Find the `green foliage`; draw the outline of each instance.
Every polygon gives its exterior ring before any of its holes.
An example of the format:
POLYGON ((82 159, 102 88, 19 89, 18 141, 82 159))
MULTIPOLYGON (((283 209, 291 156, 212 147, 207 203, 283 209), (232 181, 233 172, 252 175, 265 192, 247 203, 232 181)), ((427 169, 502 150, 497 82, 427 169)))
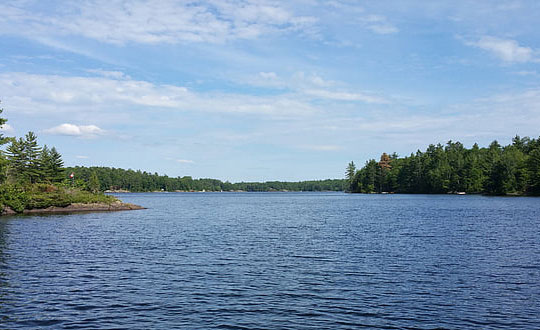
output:
MULTIPOLYGON (((0 146, 8 142, 9 140, 8 138, 4 137, 2 133, 0 131, 0 146)), ((0 117, 0 126, 2 126, 7 123, 7 119, 3 118, 0 117)), ((0 108, 0 114, 4 111, 2 110, 4 109, 0 108)), ((0 102, 1 104, 1 100, 0 102)))
POLYGON ((13 210, 17 212, 22 212, 26 207, 28 201, 28 197, 26 191, 22 187, 15 185, 9 185, 5 184, 0 186, 0 211, 6 206, 10 207, 13 210))
POLYGON ((347 191, 354 191, 355 189, 354 183, 354 179, 356 171, 356 166, 352 160, 348 165, 346 171, 346 176, 347 184, 348 186, 347 191))
POLYGON ((25 208, 28 209, 38 209, 50 207, 50 206, 63 207, 70 205, 72 202, 71 195, 64 189, 60 189, 52 185, 46 184, 35 184, 27 187, 27 202, 25 208))
POLYGON ((118 200, 115 197, 102 194, 96 194, 76 189, 65 187, 60 187, 50 184, 32 184, 23 186, 7 184, 0 186, 0 204, 1 208, 7 206, 19 213, 26 209, 41 209, 53 206, 58 207, 65 207, 73 203, 103 203, 110 204, 118 200))
POLYGON ((7 149, 7 177, 13 183, 17 182, 20 183, 59 182, 63 179, 64 171, 62 167, 63 163, 61 156, 55 148, 50 149, 46 146, 40 147, 37 142, 37 138, 33 132, 26 133, 25 139, 13 139, 7 149))
MULTIPOLYGON (((511 145, 503 147, 495 140, 486 148, 481 148, 476 144, 470 149, 465 148, 460 142, 449 141, 446 145, 430 145, 424 153, 420 151, 407 157, 400 158, 394 154, 391 158, 384 153, 379 163, 374 160, 367 161, 364 167, 356 171, 353 181, 348 183, 350 187, 355 187, 350 191, 363 193, 380 192, 419 193, 448 193, 453 192, 482 193, 494 195, 519 195, 523 194, 540 195, 540 139, 521 138, 516 136, 511 145)), ((347 171, 347 180, 351 177, 349 165, 347 171)))
POLYGON ((100 183, 95 171, 92 171, 92 172, 89 179, 88 186, 89 190, 94 193, 96 193, 100 191, 100 183))
POLYGON ((110 204, 119 200, 113 196, 98 193, 96 194, 90 192, 79 190, 71 190, 69 192, 71 196, 71 203, 81 203, 85 204, 92 203, 103 203, 110 204))
POLYGON ((278 191, 342 191, 346 188, 346 184, 345 180, 335 179, 312 181, 292 182, 271 181, 267 182, 243 182, 237 183, 223 182, 219 180, 206 178, 200 179, 194 179, 188 176, 174 178, 155 173, 104 167, 73 167, 65 169, 65 176, 72 172, 75 174, 75 185, 88 190, 92 173, 95 173, 99 181, 100 191, 113 190, 124 190, 132 192, 165 191, 244 191, 255 192, 278 191))

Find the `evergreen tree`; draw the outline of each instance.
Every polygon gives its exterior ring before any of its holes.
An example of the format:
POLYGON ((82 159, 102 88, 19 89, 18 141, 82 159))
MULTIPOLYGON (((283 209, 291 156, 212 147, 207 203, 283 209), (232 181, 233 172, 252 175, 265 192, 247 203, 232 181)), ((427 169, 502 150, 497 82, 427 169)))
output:
POLYGON ((16 181, 25 181, 28 179, 26 173, 26 169, 28 161, 27 156, 25 152, 25 141, 21 138, 12 140, 11 144, 7 148, 8 168, 8 177, 12 178, 16 181))
POLYGON ((49 153, 49 165, 50 177, 52 182, 59 182, 63 181, 65 177, 64 172, 63 165, 64 165, 61 154, 59 153, 55 147, 52 147, 49 153))
POLYGON ((94 193, 98 193, 100 190, 100 184, 99 180, 95 171, 92 171, 88 183, 88 187, 90 191, 94 193))
POLYGON ((40 160, 41 148, 38 144, 36 135, 32 132, 28 132, 25 137, 24 146, 24 152, 26 156, 27 162, 25 170, 27 176, 31 183, 38 182, 40 177, 42 176, 40 169, 40 160))
POLYGON ((41 151, 39 158, 39 163, 40 181, 44 182, 48 181, 52 181, 52 177, 51 160, 50 150, 48 148, 45 144, 41 151))
POLYGON ((356 167, 353 161, 352 161, 348 164, 346 172, 346 177, 348 185, 348 187, 347 191, 352 192, 356 191, 355 190, 354 180, 356 172, 356 167))
MULTIPOLYGON (((7 175, 8 162, 2 150, 0 150, 0 184, 1 184, 6 181, 7 175)), ((9 139, 5 137, 4 136, 0 130, 0 146, 4 145, 4 144, 8 143, 9 139)), ((0 117, 0 129, 7 121, 7 119, 3 118, 0 117)), ((0 108, 0 115, 3 111, 2 107, 0 108)))

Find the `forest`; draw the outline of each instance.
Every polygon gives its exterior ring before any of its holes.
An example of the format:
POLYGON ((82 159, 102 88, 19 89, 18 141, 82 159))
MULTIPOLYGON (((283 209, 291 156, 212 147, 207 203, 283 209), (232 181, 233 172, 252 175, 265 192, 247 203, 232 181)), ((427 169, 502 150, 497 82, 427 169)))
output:
POLYGON ((259 192, 282 191, 344 191, 345 180, 341 179, 333 179, 314 181, 288 182, 273 181, 265 182, 244 182, 236 183, 224 182, 220 180, 207 178, 194 179, 190 176, 176 177, 170 177, 156 173, 149 173, 145 171, 105 167, 82 167, 79 166, 66 168, 66 173, 73 173, 75 178, 75 185, 84 188, 94 174, 99 182, 99 189, 102 191, 110 190, 115 191, 144 192, 161 191, 236 191, 259 192))
POLYGON ((433 194, 458 193, 496 195, 540 195, 540 138, 536 139, 527 137, 514 136, 511 144, 502 147, 497 141, 493 141, 488 147, 479 147, 477 143, 468 149, 462 143, 449 141, 446 145, 431 145, 423 152, 419 150, 409 156, 400 158, 397 154, 382 154, 379 161, 373 159, 366 161, 362 168, 357 169, 354 162, 350 162, 346 169, 346 191, 356 193, 414 193, 433 194))

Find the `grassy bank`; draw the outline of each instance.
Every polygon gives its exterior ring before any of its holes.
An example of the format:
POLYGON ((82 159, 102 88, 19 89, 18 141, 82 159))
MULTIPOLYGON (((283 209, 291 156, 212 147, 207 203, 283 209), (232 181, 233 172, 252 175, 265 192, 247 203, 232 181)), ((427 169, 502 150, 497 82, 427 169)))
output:
POLYGON ((75 203, 89 204, 92 203, 100 203, 111 204, 118 201, 115 197, 99 193, 97 194, 70 187, 39 183, 41 184, 35 184, 22 186, 18 185, 0 185, 0 211, 6 207, 10 208, 15 212, 20 213, 26 210, 47 208, 52 206, 57 207, 65 207, 75 203))

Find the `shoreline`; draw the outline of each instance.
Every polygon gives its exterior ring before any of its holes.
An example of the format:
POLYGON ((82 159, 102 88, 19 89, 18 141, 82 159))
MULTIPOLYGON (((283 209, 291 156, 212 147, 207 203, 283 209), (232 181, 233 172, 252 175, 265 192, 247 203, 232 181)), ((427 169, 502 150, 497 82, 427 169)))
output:
POLYGON ((27 215, 54 214, 84 213, 97 212, 114 212, 118 211, 141 210, 146 208, 139 205, 117 201, 110 204, 104 203, 73 203, 65 207, 60 207, 52 206, 41 209, 26 209, 20 213, 14 212, 10 207, 5 207, 0 214, 0 216, 27 215))

